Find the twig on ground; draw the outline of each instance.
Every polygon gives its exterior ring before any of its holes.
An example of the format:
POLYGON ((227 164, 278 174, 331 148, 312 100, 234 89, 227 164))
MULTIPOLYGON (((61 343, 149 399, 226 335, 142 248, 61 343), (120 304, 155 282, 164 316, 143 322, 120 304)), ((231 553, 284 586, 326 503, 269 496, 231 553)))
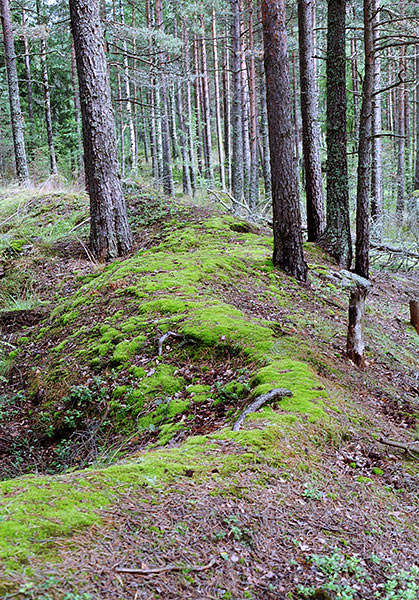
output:
POLYGON ((391 440, 383 437, 380 437, 378 441, 382 444, 404 450, 407 453, 415 459, 419 459, 419 444, 414 445, 413 441, 411 444, 395 440, 391 440))
POLYGON ((182 336, 172 331, 170 331, 166 333, 158 340, 158 356, 161 356, 163 352, 163 345, 165 342, 169 337, 174 337, 179 338, 182 336))
POLYGON ((147 576, 153 574, 157 574, 172 571, 179 571, 186 570, 196 572, 204 571, 210 569, 216 563, 216 559, 212 559, 209 564, 200 567, 196 566, 190 566, 170 565, 165 567, 146 569, 142 569, 118 568, 114 569, 116 573, 137 574, 135 575, 147 576))
POLYGON ((80 244, 83 248, 89 260, 93 265, 97 264, 97 262, 92 254, 80 238, 76 238, 76 239, 80 244))
POLYGON ((87 218, 78 224, 68 232, 68 234, 72 233, 78 229, 85 225, 90 221, 90 217, 87 218))
POLYGON ((292 397, 292 393, 289 389, 283 388, 277 388, 279 389, 274 389, 259 397, 253 402, 244 410, 236 421, 233 427, 233 431, 239 431, 247 415, 251 413, 256 411, 268 402, 273 401, 279 398, 288 397, 292 397))

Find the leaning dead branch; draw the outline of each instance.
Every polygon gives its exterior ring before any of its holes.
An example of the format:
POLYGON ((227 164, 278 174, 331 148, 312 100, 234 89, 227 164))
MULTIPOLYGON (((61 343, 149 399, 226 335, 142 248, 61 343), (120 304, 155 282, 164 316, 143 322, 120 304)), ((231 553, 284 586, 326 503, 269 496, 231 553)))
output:
POLYGON ((401 256, 410 258, 419 259, 419 253, 414 252, 410 250, 403 248, 399 248, 391 246, 380 244, 374 243, 370 243, 370 247, 378 251, 390 254, 396 254, 401 256))
POLYGON ((253 402, 244 410, 236 421, 233 427, 233 431, 239 431, 247 415, 256 411, 269 402, 271 402, 284 397, 292 397, 292 393, 289 389, 283 388, 277 388, 279 389, 274 389, 259 397, 253 402))
POLYGON ((154 574, 158 574, 171 571, 181 571, 185 570, 189 571, 198 572, 205 571, 211 568, 216 563, 216 559, 212 559, 207 565, 201 566, 191 566, 171 565, 164 567, 147 569, 123 568, 116 568, 115 571, 117 573, 136 574, 134 575, 146 576, 154 574))
POLYGON ((388 439, 381 436, 378 441, 382 444, 385 445, 403 450, 415 459, 419 460, 419 444, 411 443, 405 443, 400 441, 388 439))
POLYGON ((234 214, 237 214, 237 212, 234 208, 234 204, 244 209, 248 213, 249 219, 257 223, 267 226, 272 227, 272 222, 267 218, 261 214, 255 213, 245 204, 241 202, 234 199, 229 192, 224 192, 232 202, 231 206, 225 203, 218 193, 214 190, 208 188, 207 192, 214 196, 218 203, 226 210, 234 214))
POLYGON ((159 338, 158 343, 158 356, 161 356, 163 352, 163 346, 166 341, 171 337, 173 337, 180 338, 181 336, 175 332, 171 331, 169 331, 159 338))

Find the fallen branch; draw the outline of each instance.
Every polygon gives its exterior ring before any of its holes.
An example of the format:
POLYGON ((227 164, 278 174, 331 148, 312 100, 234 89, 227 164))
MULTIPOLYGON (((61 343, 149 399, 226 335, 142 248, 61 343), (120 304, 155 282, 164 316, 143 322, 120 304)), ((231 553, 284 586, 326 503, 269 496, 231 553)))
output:
POLYGON ((371 248, 375 249, 379 251, 384 252, 391 254, 400 254, 400 255, 412 258, 419 259, 419 254, 402 248, 397 248, 390 246, 379 244, 374 243, 370 243, 371 248))
POLYGON ((115 568, 115 572, 119 573, 134 574, 143 576, 147 576, 153 574, 158 574, 171 571, 178 571, 187 570, 192 572, 198 572, 205 571, 211 568, 216 563, 216 559, 212 559, 208 564, 200 567, 196 566, 190 566, 170 565, 166 567, 146 569, 115 568))
POLYGON ((168 338, 173 337, 180 338, 181 336, 175 332, 170 331, 166 333, 158 340, 158 356, 161 356, 163 352, 163 345, 168 338))
POLYGON ((247 415, 258 410, 259 409, 268 402, 273 401, 279 398, 288 397, 292 397, 292 392, 285 388, 280 388, 278 389, 274 389, 259 397, 253 402, 244 410, 236 421, 233 427, 233 431, 239 431, 247 415))
POLYGON ((69 231, 68 234, 72 233, 88 223, 90 221, 90 217, 87 218, 78 224, 69 231))
POLYGON ((382 437, 378 441, 382 444, 404 450, 407 453, 415 459, 419 459, 419 445, 414 445, 406 443, 399 441, 392 440, 382 437))
POLYGON ((228 206, 220 197, 215 190, 207 188, 207 191, 214 196, 219 203, 229 212, 232 212, 233 214, 237 214, 236 210, 234 209, 234 205, 240 206, 246 210, 248 214, 250 219, 254 219, 256 221, 272 228, 273 224, 269 219, 264 216, 260 214, 255 213, 245 204, 237 200, 227 191, 223 192, 228 196, 232 203, 232 206, 228 206))

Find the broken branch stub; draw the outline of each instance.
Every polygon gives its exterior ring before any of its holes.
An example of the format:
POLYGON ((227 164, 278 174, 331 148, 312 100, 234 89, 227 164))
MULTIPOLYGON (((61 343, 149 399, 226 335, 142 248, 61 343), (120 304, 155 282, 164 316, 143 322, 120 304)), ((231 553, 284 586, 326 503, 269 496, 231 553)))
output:
POLYGON ((233 427, 233 431, 239 431, 241 427, 245 420, 246 416, 258 410, 263 406, 269 402, 272 402, 281 398, 286 397, 291 397, 293 396, 292 392, 288 389, 284 388, 276 388, 259 397, 254 401, 244 410, 236 421, 233 427))
POLYGON ((418 334, 419 334, 419 300, 410 300, 410 321, 411 325, 415 328, 418 334))
POLYGON ((347 338, 347 344, 346 353, 348 358, 356 365, 362 368, 366 366, 365 351, 364 326, 365 316, 365 301, 371 287, 370 281, 353 273, 347 272, 350 276, 349 279, 351 283, 349 287, 350 291, 349 308, 349 318, 347 338))

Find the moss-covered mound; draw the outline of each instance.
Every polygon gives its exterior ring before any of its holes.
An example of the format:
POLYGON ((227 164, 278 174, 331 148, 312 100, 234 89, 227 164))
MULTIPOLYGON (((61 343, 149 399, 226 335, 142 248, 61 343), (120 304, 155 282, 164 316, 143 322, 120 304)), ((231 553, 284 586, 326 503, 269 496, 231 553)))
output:
POLYGON ((294 413, 314 420, 325 417, 324 402, 327 394, 309 366, 301 361, 301 352, 292 333, 284 333, 281 310, 295 303, 306 293, 297 283, 275 272, 270 261, 271 241, 267 236, 240 232, 235 219, 225 216, 204 219, 201 223, 170 221, 164 227, 162 243, 116 262, 81 279, 79 289, 69 300, 59 303, 41 329, 35 341, 22 338, 11 359, 21 352, 23 361, 33 364, 29 377, 28 398, 34 405, 31 421, 39 436, 53 438, 62 437, 83 426, 88 420, 104 418, 105 425, 125 434, 159 434, 160 443, 167 442, 177 431, 189 429, 193 425, 196 403, 201 403, 200 410, 228 402, 228 409, 240 409, 241 401, 276 387, 288 387, 294 395, 281 403, 280 414, 287 415, 294 413), (207 375, 216 364, 219 370, 226 360, 231 366, 228 376, 210 379, 207 375), (246 297, 257 292, 257 306, 250 305, 246 297), (188 373, 187 365, 200 365, 200 369, 188 373))
MULTIPOLYGON (((0 393, 0 457, 8 465, 3 474, 29 473, 0 483, 0 595, 4 597, 88 600, 99 598, 252 598, 313 597, 320 586, 350 600, 392 587, 399 593, 419 589, 412 562, 417 546, 417 526, 409 516, 417 500, 417 465, 376 445, 379 436, 412 438, 417 424, 417 406, 414 401, 418 338, 408 321, 406 300, 415 278, 406 274, 390 282, 382 275, 368 300, 367 337, 368 371, 357 371, 344 357, 347 297, 340 273, 313 244, 305 244, 311 282, 305 287, 273 268, 271 236, 235 218, 191 207, 158 205, 160 220, 149 219, 145 210, 134 204, 131 211, 137 245, 132 255, 105 266, 71 255, 75 244, 84 251, 86 230, 77 226, 83 222, 85 198, 74 197, 74 205, 66 214, 65 237, 46 245, 33 238, 30 247, 0 249, 8 286, 21 266, 29 264, 38 278, 44 269, 56 289, 39 288, 42 311, 0 310, 0 328, 7 333, 7 343, 0 346, 0 379, 6 390, 0 393), (251 415, 238 433, 230 425, 253 399, 279 386, 293 393, 251 415), (119 577, 114 565, 177 565, 159 580, 119 577), (396 544, 403 544, 403 555, 391 555, 396 544), (388 555, 397 559, 390 570, 388 555)), ((54 221, 58 202, 35 217, 26 197, 23 227, 54 221)), ((12 217, 14 238, 20 235, 13 202, 4 213, 12 217)))

